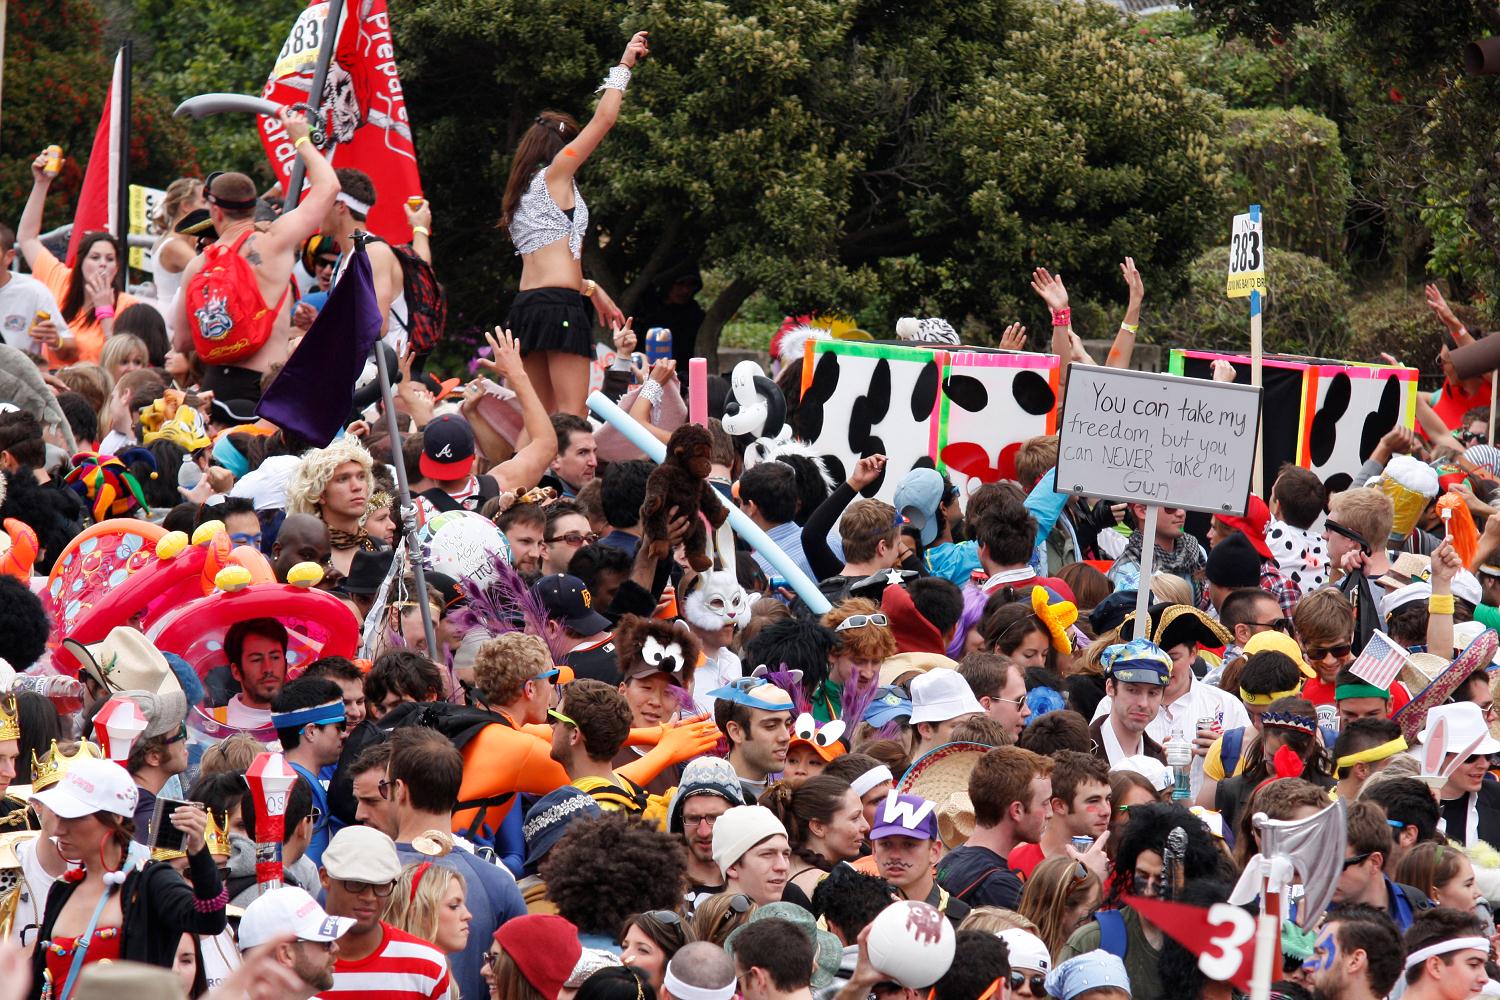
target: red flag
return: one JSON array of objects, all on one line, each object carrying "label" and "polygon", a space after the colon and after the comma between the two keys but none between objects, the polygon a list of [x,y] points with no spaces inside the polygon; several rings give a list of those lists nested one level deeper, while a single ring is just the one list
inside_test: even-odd
[{"label": "red flag", "polygon": [[1241,908],[1225,903],[1218,903],[1207,909],[1191,905],[1133,896],[1125,900],[1136,911],[1189,951],[1198,955],[1199,969],[1210,979],[1232,983],[1242,991],[1249,993],[1255,946],[1256,918]]},{"label": "red flag", "polygon": [[[368,230],[392,243],[408,242],[412,235],[401,204],[409,197],[421,196],[421,185],[414,144],[395,58],[386,0],[346,0],[334,57],[324,84],[321,108],[326,117],[331,108],[331,143],[323,152],[334,166],[359,168],[371,177],[379,198],[367,220]],[[263,90],[263,96],[284,106],[308,101],[328,15],[328,0],[311,0],[294,25]],[[296,152],[279,120],[259,118],[261,140],[284,189],[289,183]]]},{"label": "red flag", "polygon": [[126,178],[123,146],[127,127],[125,102],[121,95],[125,70],[125,56],[123,48],[116,57],[112,79],[87,165],[85,176],[78,200],[66,260],[73,267],[79,243],[86,234],[97,231],[120,232],[117,215],[121,191]]}]

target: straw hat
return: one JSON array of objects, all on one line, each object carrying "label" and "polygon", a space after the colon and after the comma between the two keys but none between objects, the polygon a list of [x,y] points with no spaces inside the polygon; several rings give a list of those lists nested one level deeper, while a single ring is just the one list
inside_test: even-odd
[{"label": "straw hat", "polygon": [[940,838],[946,850],[952,850],[965,844],[975,829],[974,808],[967,791],[953,791],[948,797],[939,803],[936,811]]},{"label": "straw hat", "polygon": [[[1401,727],[1407,743],[1414,743],[1424,728],[1428,711],[1445,702],[1472,673],[1485,670],[1492,660],[1500,643],[1500,638],[1494,630],[1487,629],[1475,639],[1443,670],[1419,689],[1413,688],[1413,699],[1391,718]],[[1424,654],[1415,654],[1413,659]],[[1434,662],[1441,657],[1433,657]]]},{"label": "straw hat", "polygon": [[897,791],[918,796],[939,803],[945,803],[952,793],[962,792],[967,796],[969,776],[981,757],[991,749],[988,745],[972,742],[953,742],[936,747],[915,760],[898,783]]}]

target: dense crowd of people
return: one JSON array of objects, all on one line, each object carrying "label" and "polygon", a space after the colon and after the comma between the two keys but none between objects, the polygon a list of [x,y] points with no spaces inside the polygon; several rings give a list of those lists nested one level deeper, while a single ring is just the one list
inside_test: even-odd
[{"label": "dense crowd of people", "polygon": [[[1268,823],[1301,824],[1321,861],[1295,867],[1273,959],[1273,996],[1429,1000],[1499,993],[1500,745],[1492,682],[1500,623],[1500,452],[1489,441],[1489,379],[1459,380],[1443,350],[1443,387],[1419,402],[1416,430],[1392,426],[1344,489],[1290,464],[1237,516],[1163,508],[1148,539],[1144,506],[1055,493],[1056,435],[1025,440],[1010,478],[961,489],[938,468],[895,469],[874,453],[839,468],[794,440],[815,414],[801,404],[803,330],[782,339],[765,387],[795,438],[729,431],[728,379],[709,374],[707,425],[691,423],[676,359],[639,364],[635,326],[581,266],[589,214],[575,178],[610,130],[648,38],[638,34],[608,75],[589,123],[545,111],[524,132],[500,212],[522,260],[521,291],[466,382],[424,374],[431,314],[431,207],[411,198],[412,243],[393,247],[362,232],[379,192],[361,170],[327,163],[299,112],[281,114],[309,181],[296,206],[280,212],[236,172],[170,185],[148,288],[127,293],[123,249],[106,233],[86,234],[69,262],[40,236],[55,156],[36,157],[33,194],[15,231],[0,225],[0,395],[0,791],[0,997],[349,997],[522,1000],[930,1000],[1226,998],[1241,992],[1155,917],[1154,901],[1261,911]],[[372,362],[325,442],[260,414],[263,396],[313,338],[335,331],[344,281],[369,281],[394,384]],[[596,321],[614,336],[602,390],[668,452],[660,469],[619,426],[586,415]],[[1061,279],[1039,268],[1034,279],[1064,360],[1084,360]],[[1144,290],[1128,259],[1130,303],[1109,362],[1128,366]],[[926,320],[897,328],[911,344],[958,344],[949,324]],[[678,269],[663,301],[687,317],[696,277]],[[1428,298],[1457,345],[1471,339],[1434,288]],[[717,528],[729,506],[744,516],[736,541]]]}]

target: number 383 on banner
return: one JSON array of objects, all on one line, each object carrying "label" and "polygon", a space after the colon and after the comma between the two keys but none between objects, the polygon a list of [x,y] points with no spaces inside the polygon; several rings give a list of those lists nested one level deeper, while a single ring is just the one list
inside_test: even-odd
[{"label": "number 383 on banner", "polygon": [[1248,297],[1255,291],[1265,292],[1268,288],[1265,274],[1264,245],[1262,220],[1257,206],[1249,213],[1233,216],[1226,291],[1229,298]]},{"label": "number 383 on banner", "polygon": [[1245,992],[1249,991],[1252,972],[1256,918],[1241,908],[1225,903],[1218,903],[1207,909],[1191,905],[1130,896],[1126,901],[1143,916],[1188,950],[1197,954],[1199,970],[1209,979],[1232,984]]}]

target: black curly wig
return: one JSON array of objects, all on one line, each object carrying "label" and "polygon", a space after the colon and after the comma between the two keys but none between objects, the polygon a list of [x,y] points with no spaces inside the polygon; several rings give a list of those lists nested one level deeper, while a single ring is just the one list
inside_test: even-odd
[{"label": "black curly wig", "polygon": [[1108,887],[1108,900],[1117,904],[1123,895],[1131,891],[1137,856],[1144,851],[1163,852],[1169,835],[1174,828],[1182,827],[1189,837],[1184,858],[1186,883],[1217,877],[1222,869],[1223,856],[1214,844],[1212,835],[1206,825],[1185,807],[1169,803],[1155,803],[1132,808],[1116,853],[1114,873]]},{"label": "black curly wig", "polygon": [[575,924],[582,933],[613,935],[630,915],[650,910],[677,910],[688,882],[685,849],[680,837],[669,835],[622,813],[609,813],[598,819],[575,822],[544,859],[539,872],[547,888],[547,896],[556,904],[561,915]]},{"label": "black curly wig", "polygon": [[30,526],[38,536],[39,552],[33,572],[40,575],[49,573],[57,557],[82,527],[83,507],[76,494],[69,490],[45,487],[38,483],[31,467],[20,466],[13,473],[3,474],[5,487],[0,508],[0,518],[16,518]]},{"label": "black curly wig", "polygon": [[11,577],[0,575],[0,656],[16,670],[21,671],[35,663],[45,651],[49,628],[49,622],[40,600],[26,585]]},{"label": "black curly wig", "polygon": [[[1164,943],[1159,960],[1158,967],[1163,997],[1200,997],[1207,979],[1198,966],[1198,955],[1169,937]],[[1227,902],[1233,885],[1217,879],[1190,880],[1174,900],[1207,909],[1218,903]]]},{"label": "black curly wig", "polygon": [[782,669],[803,671],[802,685],[805,692],[814,693],[829,676],[829,659],[836,644],[835,632],[814,621],[787,618],[774,621],[762,628],[745,644],[741,657],[746,675],[764,663],[772,672]]}]

